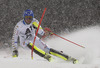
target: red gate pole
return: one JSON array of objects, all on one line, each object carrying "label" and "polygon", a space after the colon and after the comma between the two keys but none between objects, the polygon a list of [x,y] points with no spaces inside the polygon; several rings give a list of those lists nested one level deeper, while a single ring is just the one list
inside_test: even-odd
[{"label": "red gate pole", "polygon": [[31,52],[31,57],[33,60],[33,54],[34,46],[37,34],[38,34],[38,31],[40,26],[45,13],[46,9],[47,8],[45,8],[41,18],[37,29],[34,39]]},{"label": "red gate pole", "polygon": [[58,37],[67,41],[76,45],[80,47],[85,48],[85,47],[78,44],[69,40],[58,35],[54,33],[52,34]]}]

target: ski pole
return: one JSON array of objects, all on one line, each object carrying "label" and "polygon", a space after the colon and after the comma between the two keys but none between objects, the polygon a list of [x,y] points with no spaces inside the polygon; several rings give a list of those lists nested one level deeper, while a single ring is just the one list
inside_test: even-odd
[{"label": "ski pole", "polygon": [[34,39],[32,47],[31,56],[32,60],[33,58],[33,51],[36,38],[36,37],[38,33],[39,28],[41,24],[43,18],[46,10],[46,8],[45,8],[41,18],[37,29]]},{"label": "ski pole", "polygon": [[50,34],[54,35],[62,39],[74,44],[80,47],[85,48],[85,47],[78,44],[74,42],[62,37],[54,33],[48,28],[47,27],[43,30],[49,31],[47,32],[50,32]]}]

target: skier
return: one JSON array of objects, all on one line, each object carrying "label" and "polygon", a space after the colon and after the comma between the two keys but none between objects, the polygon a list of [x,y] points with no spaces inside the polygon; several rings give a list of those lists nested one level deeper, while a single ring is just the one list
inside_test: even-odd
[{"label": "skier", "polygon": [[[12,49],[13,51],[12,56],[14,57],[18,57],[18,37],[19,39],[20,44],[22,47],[28,49],[26,48],[32,49],[33,42],[32,44],[33,41],[35,36],[35,32],[37,29],[39,22],[38,20],[34,18],[34,14],[32,10],[30,10],[28,9],[24,11],[23,17],[24,19],[18,22],[15,27],[14,30],[14,31],[12,39]],[[72,60],[74,64],[78,63],[78,60],[75,59],[70,57],[70,56],[64,54],[54,49],[50,48],[38,37],[36,37],[36,40],[34,46],[34,52],[40,56],[46,59],[50,62],[52,61],[52,57],[50,56],[51,55],[49,54],[54,55],[61,58],[65,60]],[[41,26],[39,28],[38,34],[40,34],[42,36],[46,34],[44,30],[43,30]]]}]

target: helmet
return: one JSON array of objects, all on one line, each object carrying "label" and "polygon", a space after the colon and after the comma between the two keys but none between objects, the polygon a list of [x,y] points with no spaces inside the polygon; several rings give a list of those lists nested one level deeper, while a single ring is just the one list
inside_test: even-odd
[{"label": "helmet", "polygon": [[24,11],[23,17],[25,18],[25,16],[30,16],[34,17],[34,14],[32,10],[28,9]]}]

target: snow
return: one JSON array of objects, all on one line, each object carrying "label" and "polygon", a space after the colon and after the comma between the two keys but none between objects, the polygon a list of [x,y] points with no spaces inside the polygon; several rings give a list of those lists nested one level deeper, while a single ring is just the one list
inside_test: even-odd
[{"label": "snow", "polygon": [[61,59],[54,56],[53,55],[54,61],[55,62],[49,62],[46,60],[42,58],[34,53],[33,54],[33,61],[31,58],[31,52],[30,50],[26,50],[20,47],[19,50],[19,57],[17,58],[12,58],[11,54],[11,50],[10,48],[6,48],[4,51],[4,49],[0,49],[0,68],[14,68],[12,67],[17,68],[100,68],[100,44],[99,46],[100,42],[100,27],[98,26],[92,26],[94,27],[90,27],[82,29],[77,30],[67,34],[68,33],[63,33],[59,36],[61,36],[72,41],[85,47],[86,48],[82,48],[69,42],[54,36],[46,41],[45,41],[48,46],[57,50],[62,51],[66,54],[73,57],[78,59],[80,63],[81,64],[72,64],[71,62],[65,61]]}]

